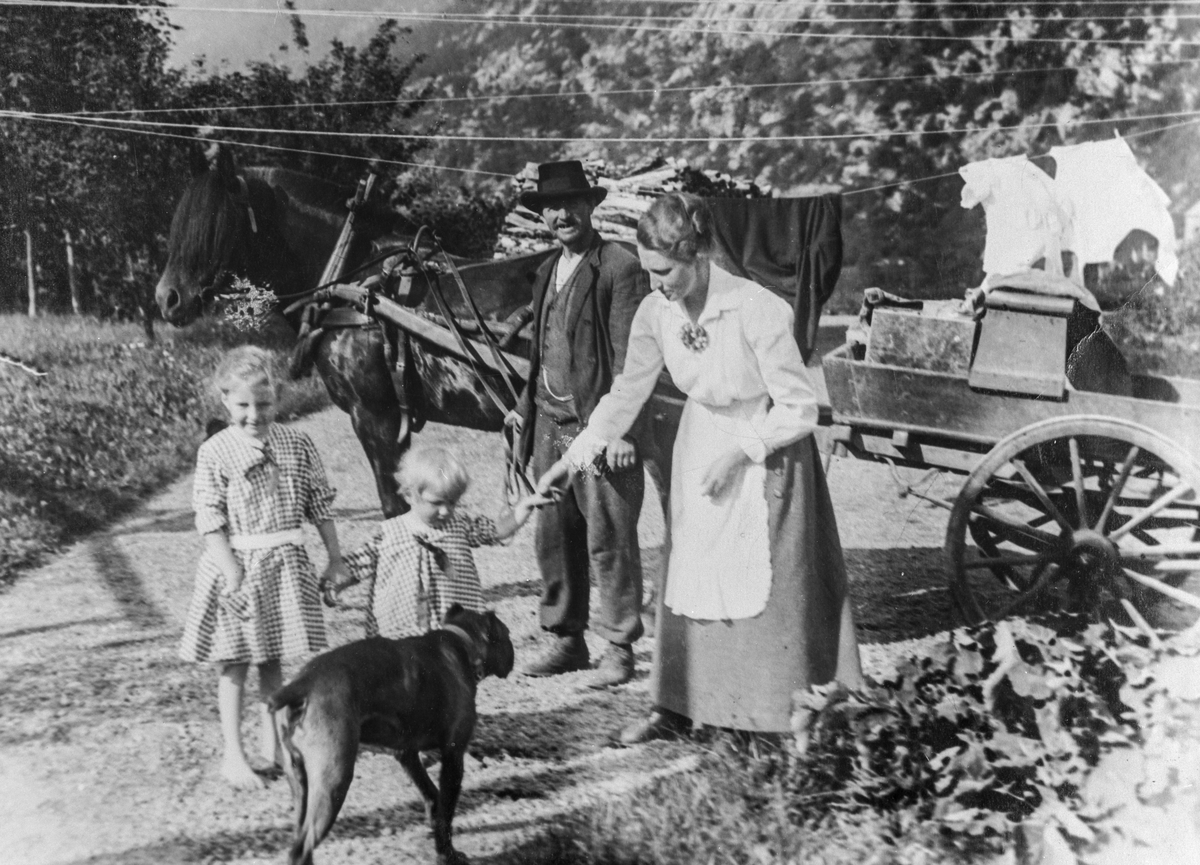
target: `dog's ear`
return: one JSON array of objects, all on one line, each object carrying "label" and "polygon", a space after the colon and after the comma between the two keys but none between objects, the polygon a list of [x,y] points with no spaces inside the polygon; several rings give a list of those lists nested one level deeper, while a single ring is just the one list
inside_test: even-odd
[{"label": "dog's ear", "polygon": [[515,663],[515,654],[508,628],[493,610],[488,610],[483,614],[486,625],[488,642],[493,651],[488,653],[493,656],[494,664],[493,674],[501,678],[506,678],[512,670]]}]

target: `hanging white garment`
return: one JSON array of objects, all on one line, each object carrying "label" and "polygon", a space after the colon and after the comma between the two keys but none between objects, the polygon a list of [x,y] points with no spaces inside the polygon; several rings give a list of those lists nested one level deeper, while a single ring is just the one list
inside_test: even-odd
[{"label": "hanging white garment", "polygon": [[981,204],[985,210],[986,228],[983,268],[987,276],[1027,271],[1040,259],[1044,259],[1044,272],[1056,276],[1063,276],[1061,251],[1072,248],[1071,226],[1072,222],[1069,205],[1060,198],[1049,176],[1024,156],[983,160],[958,169],[966,183],[961,194],[961,205],[968,209]]},{"label": "hanging white garment", "polygon": [[1073,202],[1075,243],[1073,249],[1082,264],[1113,261],[1116,248],[1132,230],[1139,229],[1153,235],[1159,243],[1155,268],[1165,282],[1172,285],[1179,270],[1174,223],[1168,209],[1170,198],[1141,168],[1125,140],[1115,137],[1111,140],[1051,148],[1049,155],[1056,160],[1055,186],[1060,195]]}]

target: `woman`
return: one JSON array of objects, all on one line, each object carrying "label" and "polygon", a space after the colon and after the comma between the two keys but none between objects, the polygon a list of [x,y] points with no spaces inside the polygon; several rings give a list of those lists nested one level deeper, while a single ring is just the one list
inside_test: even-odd
[{"label": "woman", "polygon": [[675,441],[670,496],[670,555],[660,610],[651,687],[655,706],[649,717],[622,730],[620,740],[631,745],[684,730],[689,722],[756,732],[787,732],[790,726],[792,692],[836,678],[852,688],[862,682],[841,550],[830,500],[812,436],[818,418],[816,399],[792,333],[793,313],[787,303],[757,284],[728,273],[710,261],[713,234],[702,199],[674,193],[657,200],[638,223],[639,257],[655,291],[643,300],[634,318],[623,370],[563,459],[539,480],[539,492],[548,493],[573,470],[581,470],[632,425],[665,364],[678,388],[688,395]]}]

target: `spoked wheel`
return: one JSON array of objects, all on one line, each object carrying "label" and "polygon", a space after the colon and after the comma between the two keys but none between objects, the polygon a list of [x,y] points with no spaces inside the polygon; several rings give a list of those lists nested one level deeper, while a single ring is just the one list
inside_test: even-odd
[{"label": "spoked wheel", "polygon": [[1074,416],[1046,420],[1026,427],[998,443],[966,480],[951,512],[945,548],[953,595],[967,622],[1055,610],[1176,629],[1193,625],[1200,617],[1200,467],[1190,454],[1155,431],[1132,422],[1097,416]]}]

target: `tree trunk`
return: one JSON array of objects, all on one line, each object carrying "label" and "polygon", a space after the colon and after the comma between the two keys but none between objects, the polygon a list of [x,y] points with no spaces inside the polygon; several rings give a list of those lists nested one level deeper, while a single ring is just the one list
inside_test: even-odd
[{"label": "tree trunk", "polygon": [[81,315],[81,307],[75,265],[72,236],[69,229],[64,228],[63,232],[66,251],[67,272],[72,309],[75,315]]},{"label": "tree trunk", "polygon": [[[137,301],[142,317],[143,329],[148,342],[155,342],[156,338],[153,323],[153,309],[152,304],[148,303],[141,292],[136,292]],[[136,286],[136,275],[131,253],[126,252],[127,277],[131,286]]]},{"label": "tree trunk", "polygon": [[27,267],[28,311],[29,317],[36,317],[37,313],[36,294],[36,286],[33,253],[33,238],[30,229],[24,228],[26,243]]}]

